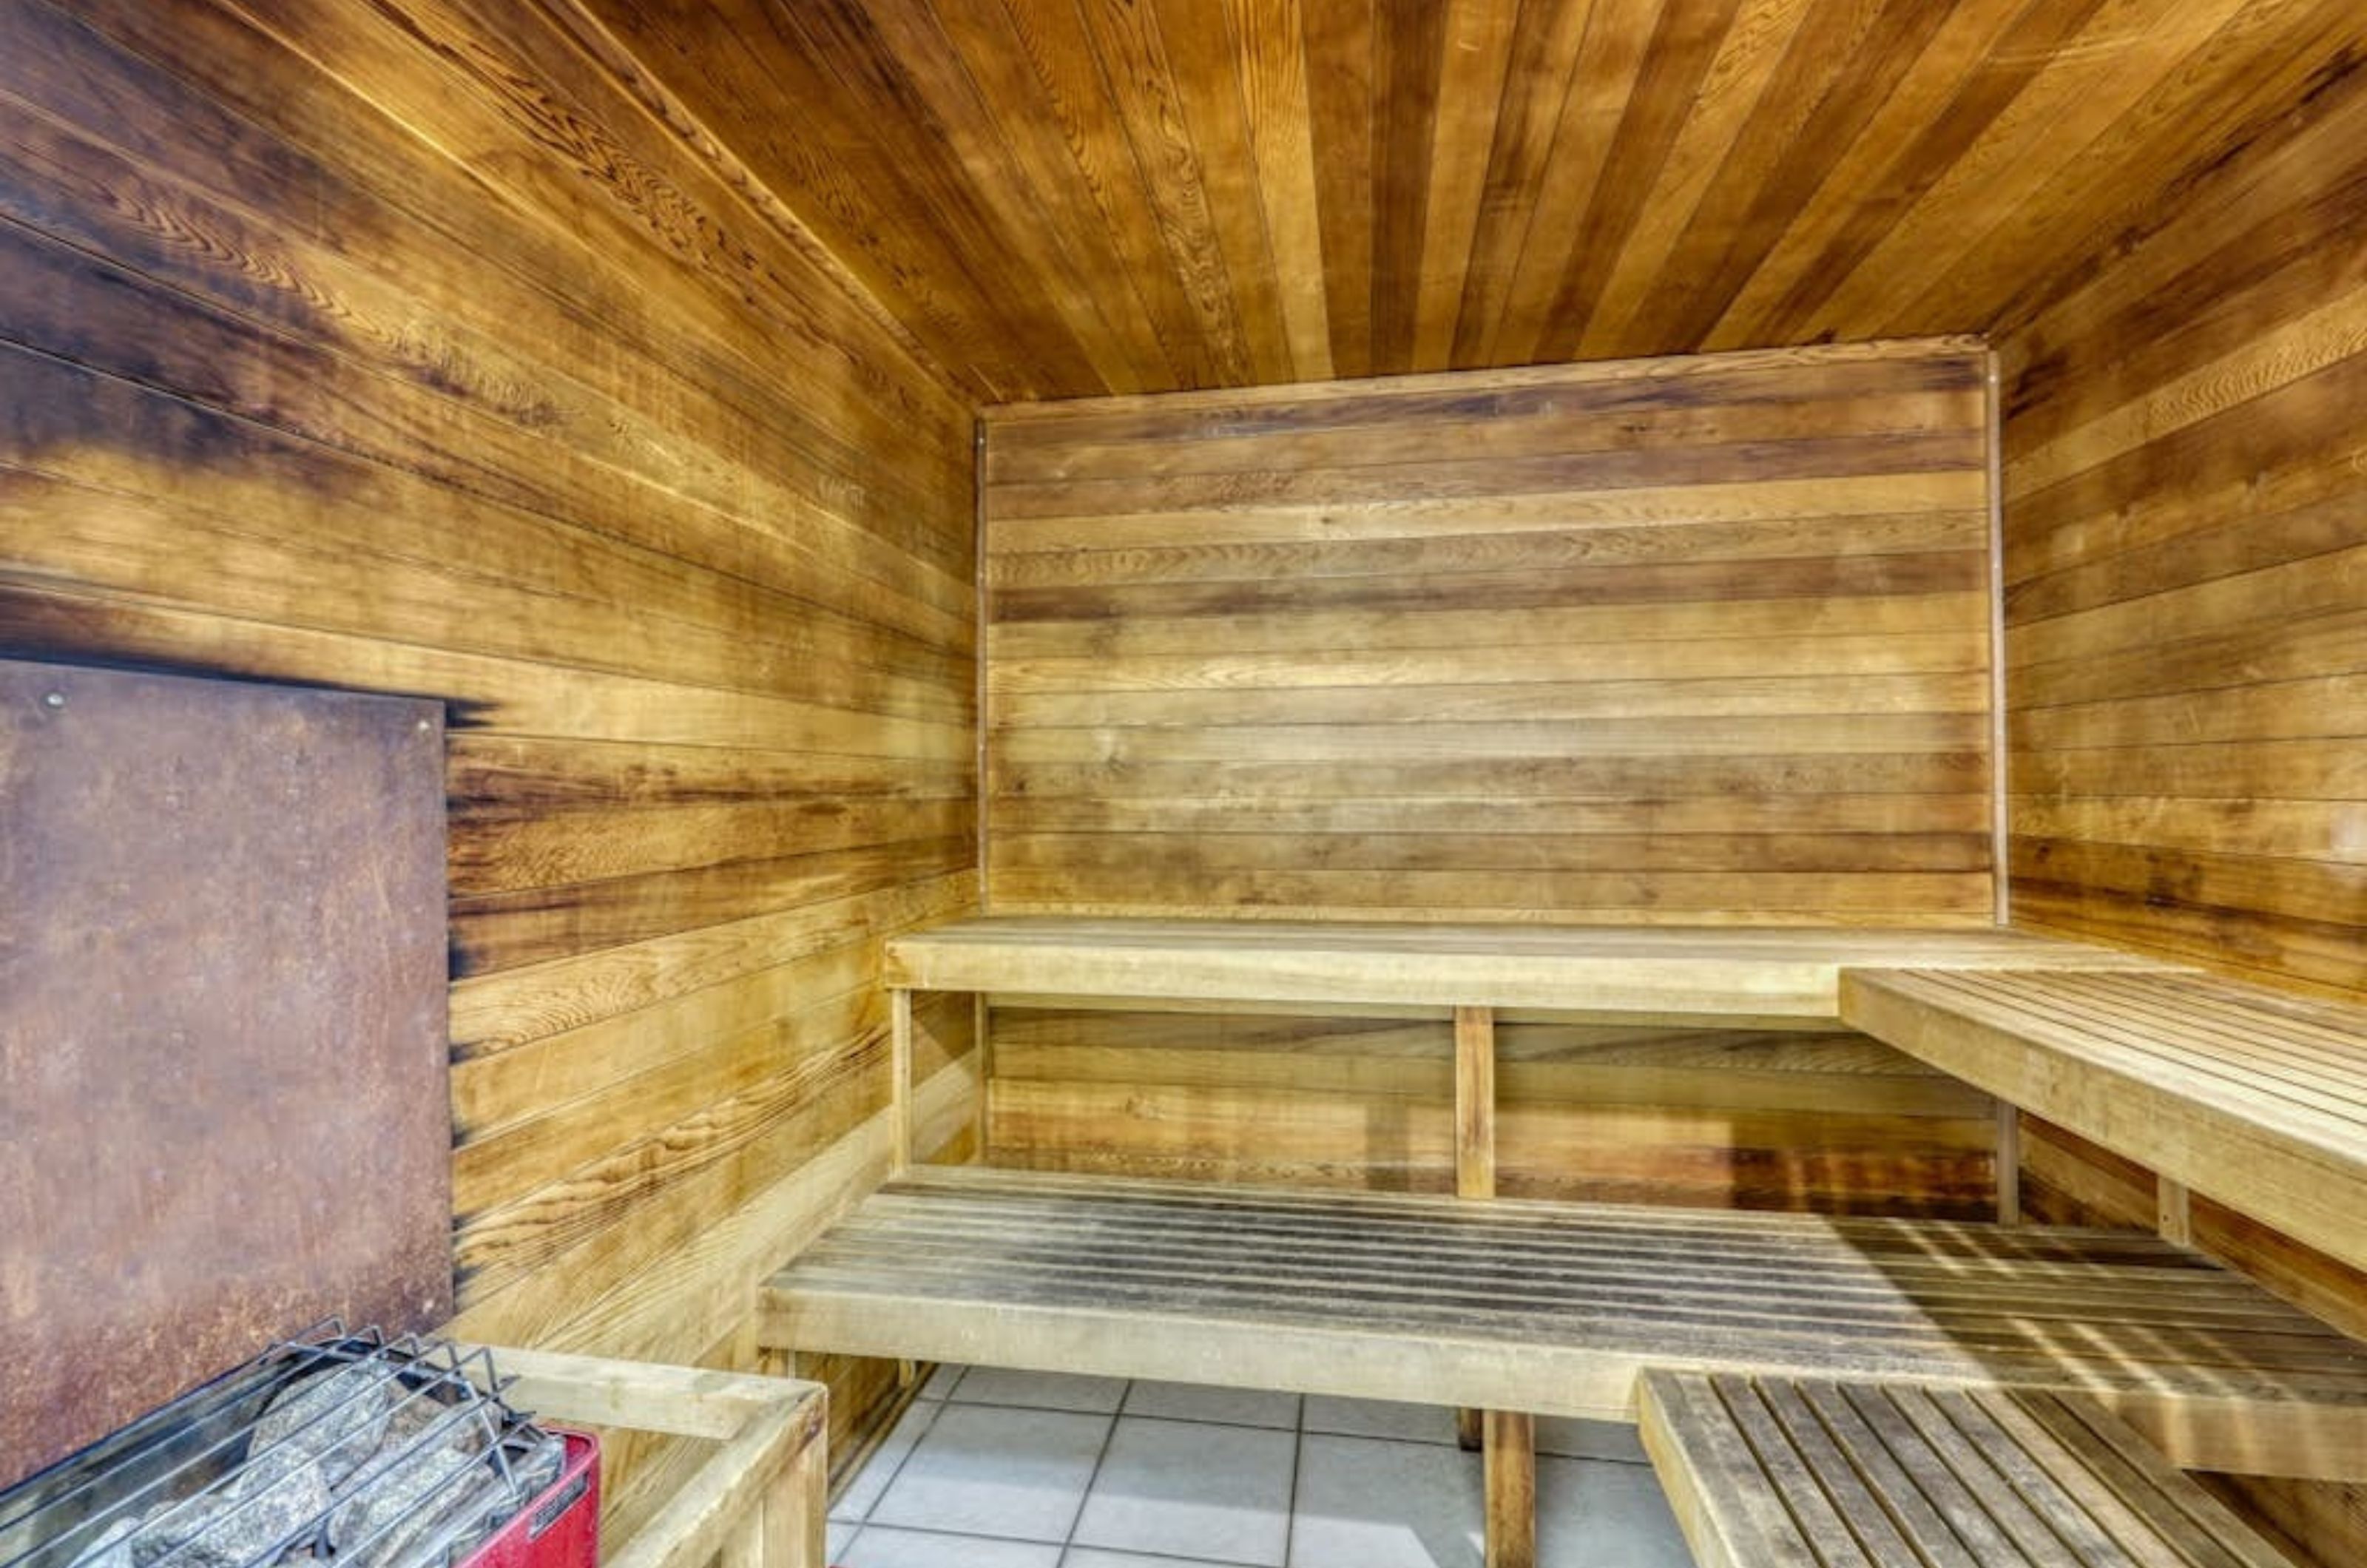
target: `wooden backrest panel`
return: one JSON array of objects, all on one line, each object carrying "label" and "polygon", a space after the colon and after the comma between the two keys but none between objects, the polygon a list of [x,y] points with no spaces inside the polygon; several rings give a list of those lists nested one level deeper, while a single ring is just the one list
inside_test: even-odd
[{"label": "wooden backrest panel", "polygon": [[1007,408],[986,416],[990,908],[999,913],[1247,914],[1352,919],[1863,924],[1986,921],[1990,912],[1984,357],[1964,342],[1932,342]]}]

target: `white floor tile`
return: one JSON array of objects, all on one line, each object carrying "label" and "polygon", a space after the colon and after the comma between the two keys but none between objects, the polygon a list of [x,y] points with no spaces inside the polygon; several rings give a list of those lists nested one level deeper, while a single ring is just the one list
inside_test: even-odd
[{"label": "white floor tile", "polygon": [[864,1529],[842,1558],[843,1568],[1058,1568],[1061,1549],[1056,1545],[913,1530],[889,1529],[874,1525]]},{"label": "white floor tile", "polygon": [[1648,1463],[1637,1426],[1628,1423],[1557,1417],[1539,1417],[1535,1424],[1535,1444],[1538,1454],[1574,1459],[1600,1460],[1636,1464]]},{"label": "white floor tile", "polygon": [[[1312,1435],[1302,1438],[1289,1568],[1478,1568],[1482,1562],[1482,1460],[1448,1445]],[[1614,1555],[1597,1559],[1598,1562],[1621,1562]]]},{"label": "white floor tile", "polygon": [[1307,1432],[1421,1442],[1454,1444],[1456,1440],[1455,1412],[1447,1407],[1309,1394],[1306,1399],[1302,1427]]},{"label": "white floor tile", "polygon": [[953,1388],[966,1369],[959,1364],[941,1363],[934,1368],[922,1391],[920,1397],[934,1400],[943,1400],[949,1397]]},{"label": "white floor tile", "polygon": [[870,1523],[1051,1542],[1064,1541],[1079,1513],[1113,1418],[1104,1416],[951,1404],[939,1415],[870,1513]]},{"label": "white floor tile", "polygon": [[1115,1551],[1088,1547],[1071,1547],[1061,1560],[1061,1568],[1237,1568],[1234,1564],[1201,1558],[1183,1558]]},{"label": "white floor tile", "polygon": [[1542,1458],[1538,1462],[1538,1568],[1586,1568],[1614,1562],[1622,1568],[1691,1568],[1693,1561],[1655,1475],[1649,1468],[1623,1462]]},{"label": "white floor tile", "polygon": [[1031,1408],[1110,1414],[1116,1412],[1127,1388],[1124,1379],[973,1366],[962,1377],[950,1398],[957,1404],[987,1404]]},{"label": "white floor tile", "polygon": [[834,1564],[840,1562],[857,1531],[857,1526],[851,1522],[832,1520],[826,1525],[825,1556],[828,1562]]},{"label": "white floor tile", "polygon": [[858,1522],[865,1519],[892,1480],[896,1472],[944,1407],[938,1402],[918,1399],[910,1405],[857,1474],[849,1483],[830,1512],[831,1518]]},{"label": "white floor tile", "polygon": [[1243,1426],[1293,1429],[1298,1426],[1300,1397],[1285,1393],[1137,1380],[1130,1387],[1123,1406],[1123,1414]]},{"label": "white floor tile", "polygon": [[1072,1538],[1080,1544],[1282,1568],[1287,1537],[1296,1434],[1285,1431],[1120,1416]]}]

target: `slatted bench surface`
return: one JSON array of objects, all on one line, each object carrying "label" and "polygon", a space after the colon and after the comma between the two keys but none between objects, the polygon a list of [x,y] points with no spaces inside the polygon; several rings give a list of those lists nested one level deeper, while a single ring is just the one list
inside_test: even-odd
[{"label": "slatted bench surface", "polygon": [[952,922],[893,938],[887,946],[887,984],[903,988],[1091,998],[1565,1010],[1685,1017],[1833,1018],[1840,975],[1843,967],[2143,969],[2163,965],[2125,953],[1993,927],[1951,930],[1577,927],[985,917]]},{"label": "slatted bench surface", "polygon": [[2367,1009],[2321,1002],[2193,974],[1910,973],[1852,974],[1843,991],[1846,1021],[1956,1077],[2142,1163],[2190,1189],[2252,1215],[2354,1266],[2367,1267]]},{"label": "slatted bench surface", "polygon": [[2133,1430],[2089,1401],[2038,1391],[1950,1389],[1652,1371],[1638,1388],[1644,1439],[1694,1555],[1703,1568],[2291,1568],[2290,1563]]},{"label": "slatted bench surface", "polygon": [[769,1283],[763,1314],[765,1343],[785,1347],[1631,1419],[1634,1377],[1648,1365],[1863,1378],[1986,1382],[2093,1391],[2149,1430],[2177,1428],[2198,1465],[2367,1475],[2367,1350],[2194,1254],[2138,1234],[1194,1185],[934,1167],[881,1189]]}]

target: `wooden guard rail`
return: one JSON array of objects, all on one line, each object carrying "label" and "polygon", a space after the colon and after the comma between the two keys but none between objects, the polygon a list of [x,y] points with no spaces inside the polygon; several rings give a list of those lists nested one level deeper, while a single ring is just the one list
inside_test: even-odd
[{"label": "wooden guard rail", "polygon": [[639,1430],[704,1440],[713,1445],[712,1456],[630,1539],[602,1543],[602,1568],[699,1568],[719,1558],[720,1568],[824,1568],[827,1468],[825,1426],[826,1390],[808,1382],[515,1348],[494,1348],[495,1368],[512,1379],[506,1395],[513,1404],[561,1425]]}]

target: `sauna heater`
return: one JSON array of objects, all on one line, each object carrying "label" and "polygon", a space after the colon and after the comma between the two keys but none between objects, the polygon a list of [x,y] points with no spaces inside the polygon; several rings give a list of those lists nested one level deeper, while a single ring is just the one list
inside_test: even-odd
[{"label": "sauna heater", "polygon": [[0,1568],[593,1568],[596,1559],[597,1443],[591,1436],[539,1426],[506,1404],[489,1352],[329,1325],[269,1349],[0,1494]]}]

